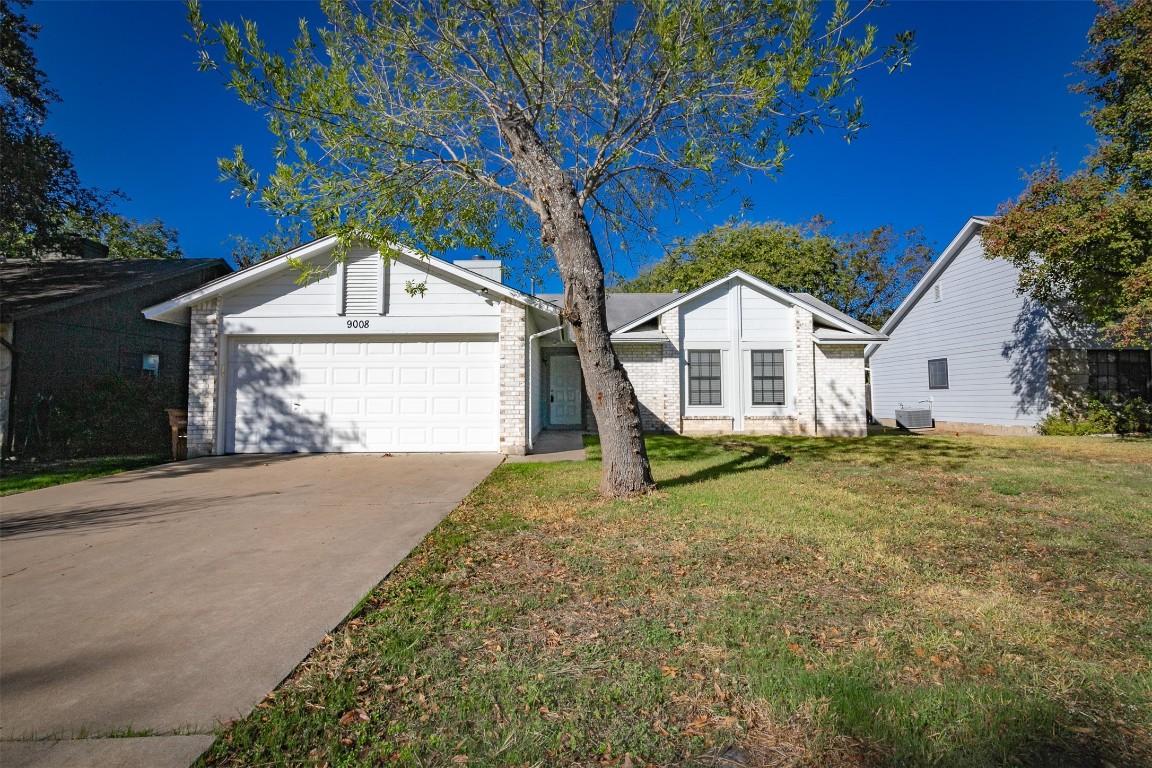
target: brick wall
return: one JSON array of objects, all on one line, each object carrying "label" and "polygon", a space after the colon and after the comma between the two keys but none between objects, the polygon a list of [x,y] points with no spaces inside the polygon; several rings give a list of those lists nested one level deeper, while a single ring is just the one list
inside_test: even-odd
[{"label": "brick wall", "polygon": [[867,435],[864,362],[864,346],[815,346],[815,368],[817,376],[817,405],[818,433],[822,436],[849,437],[863,437]]},{"label": "brick wall", "polygon": [[192,458],[214,454],[217,419],[217,397],[219,333],[221,309],[218,298],[191,307],[191,319],[189,360],[188,415],[188,457]]},{"label": "brick wall", "polygon": [[667,405],[666,407],[667,389],[664,373],[665,368],[664,351],[662,345],[657,343],[648,344],[614,344],[617,354],[625,368],[636,393],[640,406],[642,429],[646,432],[665,432],[672,431],[672,426],[666,421]]},{"label": "brick wall", "polygon": [[527,341],[525,308],[507,302],[501,302],[500,350],[500,405],[500,453],[523,456],[527,451],[528,442],[527,429],[527,410],[528,396],[526,379]]},{"label": "brick wall", "polygon": [[796,346],[795,356],[796,362],[795,413],[794,431],[788,434],[814,434],[816,430],[816,394],[814,390],[815,364],[812,337],[813,328],[812,313],[798,306],[793,308]]}]

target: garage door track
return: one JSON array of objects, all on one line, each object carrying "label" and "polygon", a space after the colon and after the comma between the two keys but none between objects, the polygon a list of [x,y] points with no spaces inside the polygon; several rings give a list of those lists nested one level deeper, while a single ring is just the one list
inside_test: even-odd
[{"label": "garage door track", "polygon": [[[450,511],[501,461],[497,454],[376,455],[240,456],[195,460],[17,495],[0,501],[0,739],[0,763],[6,767],[26,765],[185,765],[209,745],[216,724],[248,713]],[[147,733],[150,738],[99,738]]]}]

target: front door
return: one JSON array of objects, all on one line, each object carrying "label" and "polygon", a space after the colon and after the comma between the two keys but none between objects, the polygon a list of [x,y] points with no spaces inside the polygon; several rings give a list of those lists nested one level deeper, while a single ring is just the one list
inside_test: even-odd
[{"label": "front door", "polygon": [[549,361],[550,379],[550,424],[554,426],[578,426],[582,423],[581,408],[582,378],[578,358],[574,356],[554,356]]}]

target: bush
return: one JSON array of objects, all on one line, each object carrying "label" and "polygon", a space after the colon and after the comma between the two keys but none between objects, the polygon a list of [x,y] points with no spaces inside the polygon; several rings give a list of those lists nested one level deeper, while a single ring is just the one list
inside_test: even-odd
[{"label": "bush", "polygon": [[71,458],[117,455],[170,454],[170,433],[165,408],[179,407],[180,393],[175,382],[152,379],[131,379],[118,374],[103,377],[63,395],[41,400],[36,407],[35,425],[30,421],[24,426],[28,434],[24,446],[16,446],[21,454],[46,458]]},{"label": "bush", "polygon": [[1058,411],[1050,414],[1041,421],[1038,428],[1041,434],[1048,435],[1133,434],[1152,432],[1152,403],[1137,397],[1122,399],[1105,399],[1097,397],[1091,397],[1077,403],[1066,404]]}]

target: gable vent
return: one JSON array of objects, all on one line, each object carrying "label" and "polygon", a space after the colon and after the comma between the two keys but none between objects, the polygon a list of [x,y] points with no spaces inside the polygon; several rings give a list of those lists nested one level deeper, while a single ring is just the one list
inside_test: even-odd
[{"label": "gable vent", "polygon": [[344,315],[384,315],[383,296],[383,281],[384,261],[375,251],[354,250],[348,254],[344,267]]}]

